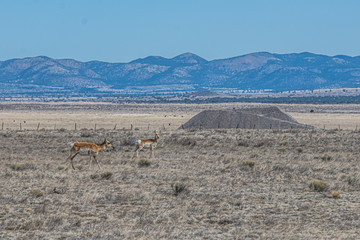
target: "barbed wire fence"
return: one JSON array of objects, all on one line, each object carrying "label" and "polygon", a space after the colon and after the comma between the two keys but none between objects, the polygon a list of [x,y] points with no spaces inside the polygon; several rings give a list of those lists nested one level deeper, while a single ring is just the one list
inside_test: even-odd
[{"label": "barbed wire fence", "polygon": [[[38,131],[47,130],[73,130],[77,131],[82,130],[91,130],[95,131],[104,130],[127,130],[131,131],[144,130],[174,130],[178,128],[170,124],[172,123],[164,124],[141,124],[137,126],[133,123],[127,126],[121,124],[115,123],[107,123],[103,124],[93,123],[85,123],[81,125],[76,122],[67,124],[47,123],[46,124],[39,122],[36,124],[28,124],[24,121],[17,124],[13,123],[9,123],[1,122],[1,131],[12,130],[18,130],[22,131],[27,130],[34,130]],[[324,124],[320,125],[318,124],[316,129],[331,130],[351,130],[358,131],[358,124],[343,124],[345,125],[337,124]],[[270,125],[269,129],[273,129],[271,125]],[[180,127],[184,125],[180,125]]]}]

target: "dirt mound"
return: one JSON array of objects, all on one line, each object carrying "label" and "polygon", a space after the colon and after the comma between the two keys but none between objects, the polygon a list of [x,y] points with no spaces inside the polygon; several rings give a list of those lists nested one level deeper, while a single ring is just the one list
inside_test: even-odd
[{"label": "dirt mound", "polygon": [[303,128],[312,128],[314,127],[299,123],[293,118],[287,114],[283,112],[277,107],[255,107],[253,108],[247,108],[232,110],[206,110],[201,112],[192,118],[187,122],[180,127],[184,129],[191,128],[202,128],[206,129],[227,128],[259,129],[280,129]]}]

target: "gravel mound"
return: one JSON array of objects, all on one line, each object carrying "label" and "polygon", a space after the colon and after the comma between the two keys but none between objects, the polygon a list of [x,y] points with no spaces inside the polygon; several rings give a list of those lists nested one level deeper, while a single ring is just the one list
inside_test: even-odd
[{"label": "gravel mound", "polygon": [[231,128],[254,129],[281,129],[304,128],[313,128],[312,126],[306,125],[299,123],[293,118],[287,114],[283,112],[277,107],[253,107],[249,108],[246,108],[230,110],[206,110],[201,112],[192,118],[187,122],[180,127],[181,129],[196,128],[212,129],[221,128]]}]

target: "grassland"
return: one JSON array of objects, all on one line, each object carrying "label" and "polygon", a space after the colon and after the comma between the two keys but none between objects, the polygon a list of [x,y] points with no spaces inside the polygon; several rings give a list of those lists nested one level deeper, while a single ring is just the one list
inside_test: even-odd
[{"label": "grassland", "polygon": [[[2,109],[1,120],[10,119],[23,122],[23,130],[7,127],[0,132],[0,239],[315,239],[357,239],[360,233],[360,197],[359,150],[360,132],[356,130],[321,129],[313,130],[228,130],[224,129],[210,130],[177,130],[177,124],[189,118],[200,109],[230,107],[225,105],[204,105],[194,106],[191,112],[187,106],[175,106],[171,109],[158,106],[146,110],[146,106],[115,111],[86,109],[74,111],[59,109]],[[117,149],[100,153],[98,157],[102,166],[101,170],[95,165],[90,171],[88,157],[75,157],[75,171],[63,162],[68,155],[69,143],[79,141],[101,142],[104,136],[108,137]],[[140,159],[133,159],[134,140],[141,137],[152,137],[154,128],[162,128],[154,159],[150,157],[150,150],[140,151]],[[306,121],[322,121],[315,118],[316,114],[351,114],[357,116],[356,105],[352,110],[344,108],[324,106],[315,110]],[[292,113],[304,116],[312,106],[285,106],[288,110],[293,109]],[[78,130],[60,125],[70,120],[73,115],[77,116]],[[49,122],[49,128],[43,126],[37,131],[36,125],[41,113]],[[98,125],[97,130],[91,128],[95,124],[94,115],[107,126]],[[149,128],[148,121],[152,116],[156,120]],[[122,126],[122,116],[130,117]],[[34,127],[24,127],[34,120]],[[20,117],[16,114],[24,114],[27,120]],[[135,125],[131,131],[129,124]],[[51,119],[52,114],[59,114]],[[118,124],[115,130],[113,124]]]}]

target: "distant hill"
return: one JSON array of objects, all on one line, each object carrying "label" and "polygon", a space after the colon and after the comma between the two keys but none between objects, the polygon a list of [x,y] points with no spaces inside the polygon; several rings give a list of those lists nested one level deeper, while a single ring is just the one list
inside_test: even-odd
[{"label": "distant hill", "polygon": [[82,62],[71,59],[54,59],[43,56],[0,61],[0,96],[19,94],[43,94],[51,96],[81,93],[88,94],[104,93],[113,94],[141,93],[154,94],[181,93],[209,90],[209,91],[256,90],[264,90],[277,92],[282,91],[345,88],[360,88],[360,56],[354,57],[340,55],[336,56],[329,56],[310,53],[275,54],[264,52],[259,52],[231,58],[208,61],[192,53],[185,53],[173,58],[166,58],[158,56],[151,56],[126,63],[112,63],[96,61]]}]

